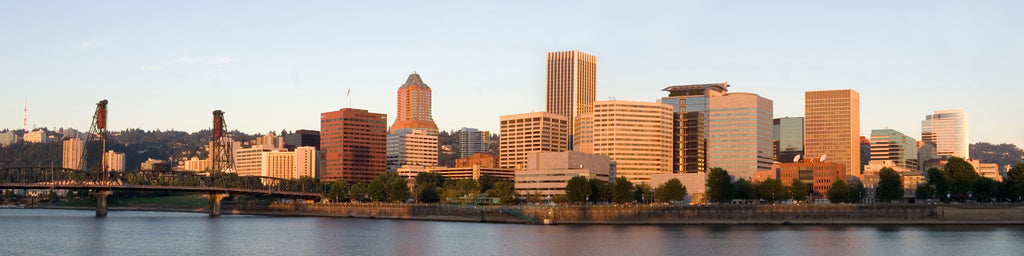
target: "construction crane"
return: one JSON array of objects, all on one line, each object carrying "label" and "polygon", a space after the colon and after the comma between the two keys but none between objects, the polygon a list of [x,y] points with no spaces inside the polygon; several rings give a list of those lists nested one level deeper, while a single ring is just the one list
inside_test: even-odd
[{"label": "construction crane", "polygon": [[106,123],[107,119],[107,108],[108,100],[104,99],[97,103],[90,129],[88,133],[86,133],[83,142],[83,148],[81,156],[81,170],[88,170],[88,161],[89,149],[88,145],[90,141],[97,141],[100,143],[99,152],[100,165],[99,166],[100,170],[105,170],[105,164],[102,155],[106,150],[105,147],[105,142],[107,134],[107,127]]},{"label": "construction crane", "polygon": [[232,141],[226,130],[226,123],[224,117],[224,112],[220,110],[215,110],[213,113],[213,135],[211,139],[210,151],[211,167],[211,174],[218,174],[224,171],[232,172],[234,165],[232,154]]}]

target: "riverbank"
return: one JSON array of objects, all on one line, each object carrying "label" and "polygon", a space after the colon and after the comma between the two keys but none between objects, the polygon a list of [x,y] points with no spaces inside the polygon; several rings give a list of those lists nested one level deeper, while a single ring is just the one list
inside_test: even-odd
[{"label": "riverbank", "polygon": [[222,206],[224,214],[244,214],[286,216],[308,216],[387,219],[531,224],[610,225],[1024,225],[1024,205],[861,205],[839,204],[799,205],[715,205],[693,206],[651,205],[584,205],[550,206],[469,206],[423,204],[337,203],[319,204],[303,203],[226,203]]}]

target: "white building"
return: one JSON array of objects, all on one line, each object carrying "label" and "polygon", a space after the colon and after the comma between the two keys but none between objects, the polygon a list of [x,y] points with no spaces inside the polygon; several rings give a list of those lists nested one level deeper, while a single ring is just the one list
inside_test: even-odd
[{"label": "white building", "polygon": [[21,141],[19,136],[13,131],[7,131],[9,132],[4,132],[0,133],[0,146],[8,146],[12,144],[14,144]]},{"label": "white building", "polygon": [[103,155],[104,166],[103,171],[125,171],[125,154],[116,152],[112,151],[105,152]]},{"label": "white building", "polygon": [[62,163],[63,168],[79,170],[83,169],[82,156],[84,152],[84,148],[85,144],[81,139],[73,138],[63,141],[63,165]]},{"label": "white building", "polygon": [[22,139],[26,142],[33,143],[43,143],[47,142],[47,137],[44,130],[40,129],[38,130],[32,131],[24,134],[24,138]]}]

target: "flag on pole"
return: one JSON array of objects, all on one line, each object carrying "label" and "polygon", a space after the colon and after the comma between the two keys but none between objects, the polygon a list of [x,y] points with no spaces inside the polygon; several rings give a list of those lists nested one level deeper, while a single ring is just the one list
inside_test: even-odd
[{"label": "flag on pole", "polygon": [[347,94],[347,96],[350,96],[351,92],[351,89],[348,89]]}]

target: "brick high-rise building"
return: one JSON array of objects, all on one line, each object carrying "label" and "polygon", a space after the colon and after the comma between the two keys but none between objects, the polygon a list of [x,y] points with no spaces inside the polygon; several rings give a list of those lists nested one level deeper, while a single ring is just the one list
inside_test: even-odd
[{"label": "brick high-rise building", "polygon": [[819,158],[826,154],[825,162],[832,162],[841,164],[846,175],[861,177],[860,164],[861,160],[860,153],[860,115],[859,92],[849,89],[841,90],[811,91],[805,92],[805,158]]},{"label": "brick high-rise building", "polygon": [[[545,102],[546,112],[566,116],[568,121],[568,133],[570,137],[573,135],[574,121],[578,115],[592,112],[596,95],[596,60],[594,56],[578,51],[571,51],[551,52],[547,53],[546,86]],[[573,149],[571,144],[568,149]],[[571,139],[567,143],[572,143]]]},{"label": "brick high-rise building", "polygon": [[432,117],[432,92],[429,86],[425,84],[417,73],[413,72],[407,79],[407,81],[397,90],[397,115],[395,121],[389,129],[389,133],[399,129],[414,128],[427,130],[431,133],[436,134],[439,130]]},{"label": "brick high-rise building", "polygon": [[386,114],[372,113],[365,110],[346,108],[338,111],[321,113],[321,140],[320,144],[324,162],[320,177],[324,181],[346,180],[352,182],[364,181],[368,182],[386,171],[386,156],[387,118]]},{"label": "brick high-rise building", "polygon": [[500,121],[499,162],[500,168],[516,169],[523,170],[527,163],[527,154],[533,152],[560,152],[568,150],[568,120],[566,116],[545,112],[529,113],[501,116]]}]

